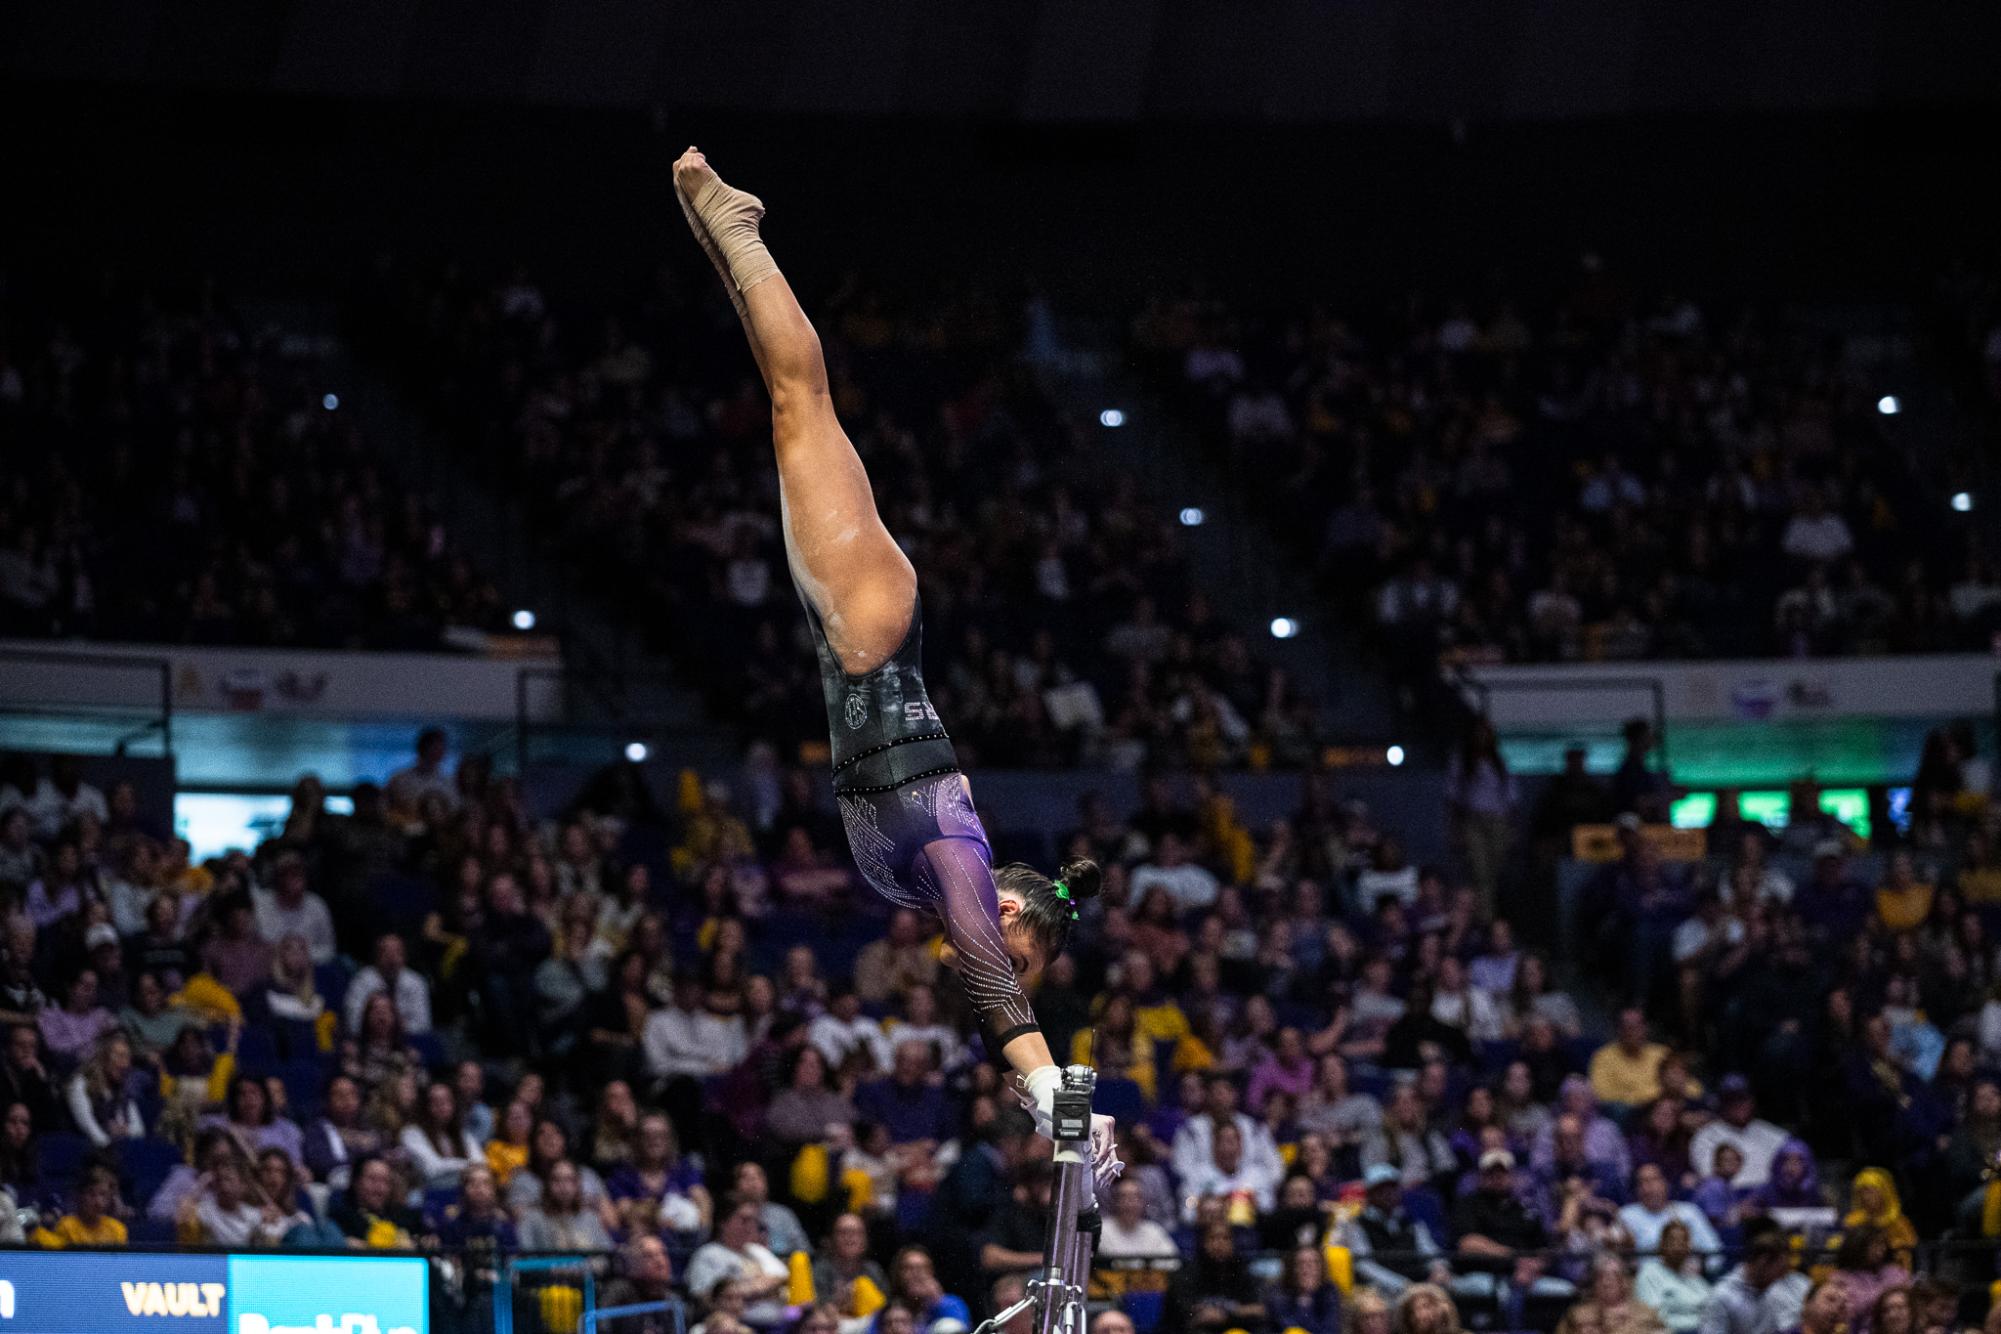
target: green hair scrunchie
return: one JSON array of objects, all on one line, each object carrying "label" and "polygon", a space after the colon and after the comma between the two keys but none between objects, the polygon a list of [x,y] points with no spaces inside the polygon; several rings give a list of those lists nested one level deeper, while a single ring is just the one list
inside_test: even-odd
[{"label": "green hair scrunchie", "polygon": [[[1058,898],[1071,904],[1071,895],[1068,885],[1064,880],[1056,879],[1051,882],[1053,890]],[[1073,922],[1079,920],[1080,916],[1079,911],[1073,902],[1071,905],[1070,918]]]}]

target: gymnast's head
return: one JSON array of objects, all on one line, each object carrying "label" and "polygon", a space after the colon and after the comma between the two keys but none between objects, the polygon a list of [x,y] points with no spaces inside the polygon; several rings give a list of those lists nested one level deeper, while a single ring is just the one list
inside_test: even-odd
[{"label": "gymnast's head", "polygon": [[1067,943],[1082,904],[1098,895],[1101,885],[1100,867],[1087,857],[1065,861],[1055,880],[1024,864],[1013,863],[994,868],[1001,928],[1014,969],[1025,985],[1032,985]]}]

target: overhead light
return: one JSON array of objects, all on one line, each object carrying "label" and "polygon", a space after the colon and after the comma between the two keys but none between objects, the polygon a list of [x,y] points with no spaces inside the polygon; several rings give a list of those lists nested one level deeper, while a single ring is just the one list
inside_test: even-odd
[{"label": "overhead light", "polygon": [[323,409],[330,412],[337,410],[341,404],[337,394],[329,392],[324,394],[321,401]]},{"label": "overhead light", "polygon": [[534,611],[524,608],[513,611],[511,622],[515,630],[523,632],[532,631],[537,623],[537,617]]},{"label": "overhead light", "polygon": [[1876,405],[1879,414],[1887,416],[1897,415],[1902,409],[1898,396],[1886,394],[1879,398]]},{"label": "overhead light", "polygon": [[1283,640],[1290,639],[1297,635],[1300,627],[1298,622],[1293,618],[1286,616],[1279,616],[1272,619],[1269,625],[1269,630],[1272,637]]},{"label": "overhead light", "polygon": [[1971,511],[1975,505],[1972,495],[1964,490],[1953,494],[1950,501],[1952,509],[1959,513],[1966,513]]},{"label": "overhead light", "polygon": [[1114,429],[1124,426],[1126,419],[1126,414],[1119,408],[1106,408],[1099,413],[1099,421],[1101,426],[1110,429]]},{"label": "overhead light", "polygon": [[1194,506],[1188,506],[1181,509],[1178,516],[1182,526],[1189,527],[1200,527],[1206,520],[1206,514],[1202,508]]},{"label": "overhead light", "polygon": [[626,759],[630,762],[637,764],[646,761],[650,753],[650,748],[642,741],[633,741],[626,744],[623,752]]},{"label": "overhead light", "polygon": [[1385,757],[1388,764],[1393,767],[1399,767],[1405,762],[1406,756],[1405,749],[1400,745],[1392,744],[1386,748]]}]

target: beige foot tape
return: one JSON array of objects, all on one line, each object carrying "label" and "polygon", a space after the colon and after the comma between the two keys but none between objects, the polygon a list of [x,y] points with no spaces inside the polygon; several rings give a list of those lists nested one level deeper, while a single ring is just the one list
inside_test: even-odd
[{"label": "beige foot tape", "polygon": [[756,197],[726,185],[712,173],[692,199],[684,199],[684,206],[691,207],[714,249],[719,251],[735,293],[742,294],[779,272],[757,229],[766,209]]},{"label": "beige foot tape", "polygon": [[675,189],[676,199],[693,234],[715,268],[740,319],[748,320],[747,306],[732,276],[727,262],[689,201],[677,185]]}]

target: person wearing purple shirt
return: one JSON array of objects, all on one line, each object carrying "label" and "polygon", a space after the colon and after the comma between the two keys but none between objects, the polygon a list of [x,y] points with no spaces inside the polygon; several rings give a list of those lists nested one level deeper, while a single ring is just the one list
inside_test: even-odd
[{"label": "person wearing purple shirt", "polygon": [[1468,981],[1472,986],[1497,998],[1505,998],[1513,991],[1517,967],[1521,956],[1515,945],[1511,924],[1507,919],[1496,917],[1489,927],[1487,949],[1469,962],[1467,970]]},{"label": "person wearing purple shirt", "polygon": [[858,1117],[886,1126],[893,1142],[900,1145],[927,1141],[939,1144],[953,1135],[953,1114],[945,1089],[930,1078],[930,1045],[914,1041],[897,1044],[889,1077],[864,1083],[857,1091],[855,1100]]},{"label": "person wearing purple shirt", "polygon": [[38,930],[45,930],[68,917],[82,911],[87,897],[96,897],[91,885],[92,877],[83,867],[79,846],[73,840],[64,840],[56,845],[51,865],[46,874],[28,886],[24,906],[25,914]]},{"label": "person wearing purple shirt", "polygon": [[304,1136],[300,1127],[290,1119],[277,1114],[264,1083],[257,1077],[238,1072],[230,1081],[225,1102],[225,1112],[202,1118],[201,1125],[218,1127],[228,1132],[248,1158],[253,1159],[264,1150],[274,1148],[284,1152],[295,1163],[303,1161]]},{"label": "person wearing purple shirt", "polygon": [[247,893],[234,892],[225,903],[218,905],[222,929],[202,950],[202,966],[227,990],[241,998],[268,985],[274,956],[274,947],[258,933],[252,903]]},{"label": "person wearing purple shirt", "polygon": [[103,1033],[116,1027],[116,1019],[109,1010],[97,1003],[97,979],[94,970],[86,967],[75,975],[65,993],[62,1005],[44,1008],[36,1019],[43,1043],[52,1056],[65,1068],[77,1064]]},{"label": "person wearing purple shirt", "polygon": [[1254,1067],[1248,1085],[1246,1102],[1253,1115],[1261,1115],[1268,1099],[1275,1091],[1290,1094],[1297,1103],[1313,1088],[1315,1064],[1299,1028],[1287,1027],[1280,1030],[1273,1046]]},{"label": "person wearing purple shirt", "polygon": [[1615,1123],[1598,1113],[1598,1103],[1588,1080],[1580,1075],[1571,1075],[1562,1083],[1557,1100],[1559,1116],[1546,1125],[1536,1138],[1531,1153],[1531,1165],[1537,1172],[1554,1165],[1557,1155],[1557,1137],[1559,1126],[1565,1117],[1574,1118],[1581,1131],[1582,1158],[1596,1168],[1602,1168],[1615,1184],[1614,1193],[1618,1194],[1631,1174],[1630,1152],[1626,1141]]}]

